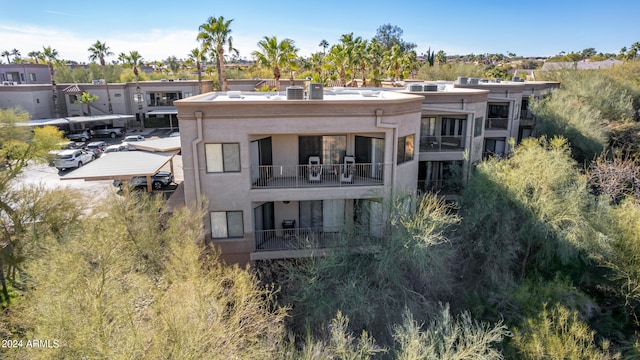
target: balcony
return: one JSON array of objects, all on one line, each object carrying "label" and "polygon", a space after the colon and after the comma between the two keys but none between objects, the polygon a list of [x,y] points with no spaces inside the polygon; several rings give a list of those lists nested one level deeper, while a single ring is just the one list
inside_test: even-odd
[{"label": "balcony", "polygon": [[465,136],[420,136],[420,151],[423,152],[456,151],[465,150]]},{"label": "balcony", "polygon": [[508,128],[509,119],[507,118],[488,118],[485,124],[485,129],[490,130],[507,130]]},{"label": "balcony", "polygon": [[[340,227],[320,227],[318,228],[301,228],[285,229],[263,230],[254,232],[256,252],[320,249],[334,248],[340,246],[350,246],[377,245],[382,238],[371,235],[367,236],[368,240],[363,243],[363,237],[357,237],[358,244],[349,244],[343,242],[356,238],[342,235],[344,230]],[[359,235],[366,234],[366,231],[359,231]]]},{"label": "balcony", "polygon": [[422,180],[418,181],[418,189],[427,192],[438,193],[442,195],[449,195],[460,194],[463,188],[462,179],[458,179],[450,178],[451,179],[437,180],[432,180],[426,181]]},{"label": "balcony", "polygon": [[322,164],[318,165],[270,165],[254,166],[251,168],[252,178],[252,189],[298,188],[321,187],[384,186],[384,173],[386,165],[383,163],[356,163],[345,166],[344,164],[326,165]]}]

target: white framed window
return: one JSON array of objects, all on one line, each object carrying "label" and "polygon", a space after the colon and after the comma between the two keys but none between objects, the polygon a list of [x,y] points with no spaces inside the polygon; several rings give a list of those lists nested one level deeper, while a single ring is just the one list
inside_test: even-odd
[{"label": "white framed window", "polygon": [[213,239],[236,238],[241,238],[244,236],[243,213],[242,211],[215,211],[210,213],[211,229],[211,235]]},{"label": "white framed window", "polygon": [[237,143],[213,143],[211,144],[205,144],[205,154],[207,170],[208,173],[233,172],[240,172],[240,145]]},{"label": "white framed window", "polygon": [[30,81],[35,82],[36,80],[36,74],[34,73],[29,73],[29,77]]}]

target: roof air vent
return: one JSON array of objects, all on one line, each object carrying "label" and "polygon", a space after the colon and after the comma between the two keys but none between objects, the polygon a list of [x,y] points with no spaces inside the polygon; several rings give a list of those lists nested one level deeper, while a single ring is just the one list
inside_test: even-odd
[{"label": "roof air vent", "polygon": [[235,98],[239,99],[242,98],[241,91],[227,91],[227,96],[230,98]]},{"label": "roof air vent", "polygon": [[287,100],[303,100],[304,98],[304,88],[300,86],[291,86],[286,88]]},{"label": "roof air vent", "polygon": [[425,84],[424,87],[424,91],[426,92],[430,92],[437,91],[438,89],[438,85],[436,84]]}]

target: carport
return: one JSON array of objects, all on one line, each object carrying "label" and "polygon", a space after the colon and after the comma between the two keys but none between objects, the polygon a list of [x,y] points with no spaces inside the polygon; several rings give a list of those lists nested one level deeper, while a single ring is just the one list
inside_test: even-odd
[{"label": "carport", "polygon": [[82,179],[86,181],[117,180],[121,180],[124,185],[132,178],[138,176],[143,176],[147,178],[147,190],[151,193],[152,187],[151,176],[154,175],[169,162],[171,172],[175,174],[173,160],[178,151],[153,152],[141,151],[129,151],[127,152],[115,152],[97,159],[75,170],[70,173],[60,177],[61,180],[65,180]]}]

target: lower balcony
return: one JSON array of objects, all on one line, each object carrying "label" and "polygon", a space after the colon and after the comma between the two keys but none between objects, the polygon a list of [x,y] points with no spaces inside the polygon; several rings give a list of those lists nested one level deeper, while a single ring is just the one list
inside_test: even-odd
[{"label": "lower balcony", "polygon": [[[302,228],[280,229],[255,231],[254,234],[256,247],[254,252],[296,251],[294,250],[315,250],[335,248],[341,246],[352,246],[356,248],[363,245],[362,232],[358,233],[357,244],[349,244],[350,240],[353,241],[354,237],[345,236],[344,229],[336,227],[335,228],[320,227],[316,228]],[[381,237],[370,234],[364,242],[371,246],[379,244]],[[382,228],[380,225],[380,232]]]},{"label": "lower balcony", "polygon": [[350,164],[331,164],[327,165],[323,164],[305,165],[270,165],[254,166],[251,168],[252,178],[252,189],[297,188],[322,187],[374,186],[380,186],[384,185],[384,180],[385,164],[381,163],[354,163]]}]

